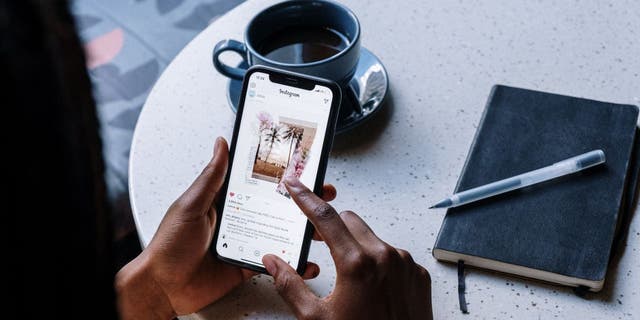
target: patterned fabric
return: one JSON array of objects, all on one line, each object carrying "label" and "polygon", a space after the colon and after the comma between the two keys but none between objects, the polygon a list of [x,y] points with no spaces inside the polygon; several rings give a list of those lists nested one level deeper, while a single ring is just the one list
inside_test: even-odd
[{"label": "patterned fabric", "polygon": [[77,21],[79,32],[84,41],[88,59],[88,67],[94,86],[94,92],[103,128],[102,133],[105,144],[105,155],[108,168],[108,181],[111,196],[126,190],[128,158],[132,133],[139,113],[148,93],[162,71],[182,48],[196,35],[210,23],[243,1],[241,0],[113,0],[108,1],[92,0],[76,0],[72,8]]},{"label": "patterned fabric", "polygon": [[150,90],[163,70],[186,44],[209,24],[245,0],[76,0],[71,7],[75,17],[78,31],[83,40],[87,57],[87,66],[91,78],[101,125],[108,192],[114,207],[114,223],[116,239],[124,237],[135,230],[131,221],[127,187],[128,175],[128,161],[133,130],[142,107]]}]

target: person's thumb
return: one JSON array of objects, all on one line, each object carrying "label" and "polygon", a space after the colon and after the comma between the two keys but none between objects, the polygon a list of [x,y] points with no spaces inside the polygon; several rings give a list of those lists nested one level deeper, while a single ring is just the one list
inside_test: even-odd
[{"label": "person's thumb", "polygon": [[192,184],[180,197],[177,202],[181,204],[183,209],[189,213],[198,214],[203,214],[207,212],[212,205],[215,197],[222,185],[225,179],[227,170],[229,157],[227,144],[225,138],[217,137],[212,158]]},{"label": "person's thumb", "polygon": [[320,300],[308,287],[301,278],[291,266],[275,255],[268,254],[263,257],[262,261],[269,274],[273,276],[276,289],[295,314],[297,318],[304,319],[313,318],[319,310]]}]

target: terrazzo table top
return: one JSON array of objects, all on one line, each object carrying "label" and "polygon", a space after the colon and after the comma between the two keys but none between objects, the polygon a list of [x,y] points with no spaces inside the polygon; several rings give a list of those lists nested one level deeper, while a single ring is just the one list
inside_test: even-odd
[{"label": "terrazzo table top", "polygon": [[[416,261],[426,267],[432,275],[434,316],[438,319],[640,319],[640,216],[633,217],[624,253],[611,265],[603,293],[578,298],[570,289],[478,270],[467,271],[467,297],[470,315],[462,315],[458,309],[456,269],[453,265],[440,263],[430,256],[445,210],[427,210],[428,205],[452,193],[492,85],[497,83],[620,103],[640,104],[640,1],[421,1],[370,1],[344,0],[359,18],[362,26],[362,45],[376,54],[386,66],[390,76],[391,95],[385,110],[369,123],[336,139],[325,180],[337,186],[338,197],[333,203],[338,210],[350,209],[360,214],[379,236],[395,246],[409,250]],[[230,140],[234,117],[226,98],[227,79],[215,71],[211,62],[212,48],[220,39],[231,38],[241,40],[244,28],[251,16],[275,1],[256,1],[244,3],[208,27],[179,54],[159,79],[142,110],[135,132],[130,161],[130,197],[141,241],[146,245],[152,237],[168,206],[192,181],[210,157],[215,136],[221,135]],[[293,317],[274,289],[270,277],[261,275],[192,317],[210,319],[288,319]],[[309,260],[318,262],[322,269],[320,277],[307,283],[318,293],[324,296],[331,291],[335,280],[335,271],[326,245],[314,242]]]}]

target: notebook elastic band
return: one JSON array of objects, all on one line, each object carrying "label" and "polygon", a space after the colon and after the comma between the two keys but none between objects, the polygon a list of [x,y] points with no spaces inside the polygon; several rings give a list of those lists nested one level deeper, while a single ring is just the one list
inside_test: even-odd
[{"label": "notebook elastic band", "polygon": [[585,298],[587,293],[589,292],[589,288],[581,285],[582,286],[575,287],[573,290],[576,295],[582,298]]},{"label": "notebook elastic band", "polygon": [[464,261],[459,259],[458,264],[458,289],[459,307],[463,314],[468,314],[467,305],[465,297],[465,293],[466,287],[465,282],[464,265]]}]

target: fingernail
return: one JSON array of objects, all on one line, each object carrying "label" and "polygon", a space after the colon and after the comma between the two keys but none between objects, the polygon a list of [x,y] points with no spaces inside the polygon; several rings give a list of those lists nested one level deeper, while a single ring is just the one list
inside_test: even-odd
[{"label": "fingernail", "polygon": [[213,152],[214,156],[216,154],[219,147],[219,145],[221,141],[221,137],[217,137],[214,143],[214,148]]},{"label": "fingernail", "polygon": [[263,261],[262,261],[269,274],[273,276],[274,275],[277,273],[277,265],[273,259],[273,258],[266,256],[262,258]]},{"label": "fingernail", "polygon": [[300,183],[299,179],[294,176],[287,176],[284,181],[286,185],[292,188],[299,188],[301,183]]},{"label": "fingernail", "polygon": [[214,149],[214,154],[221,149],[222,146],[225,141],[224,137],[220,136],[216,138]]}]

